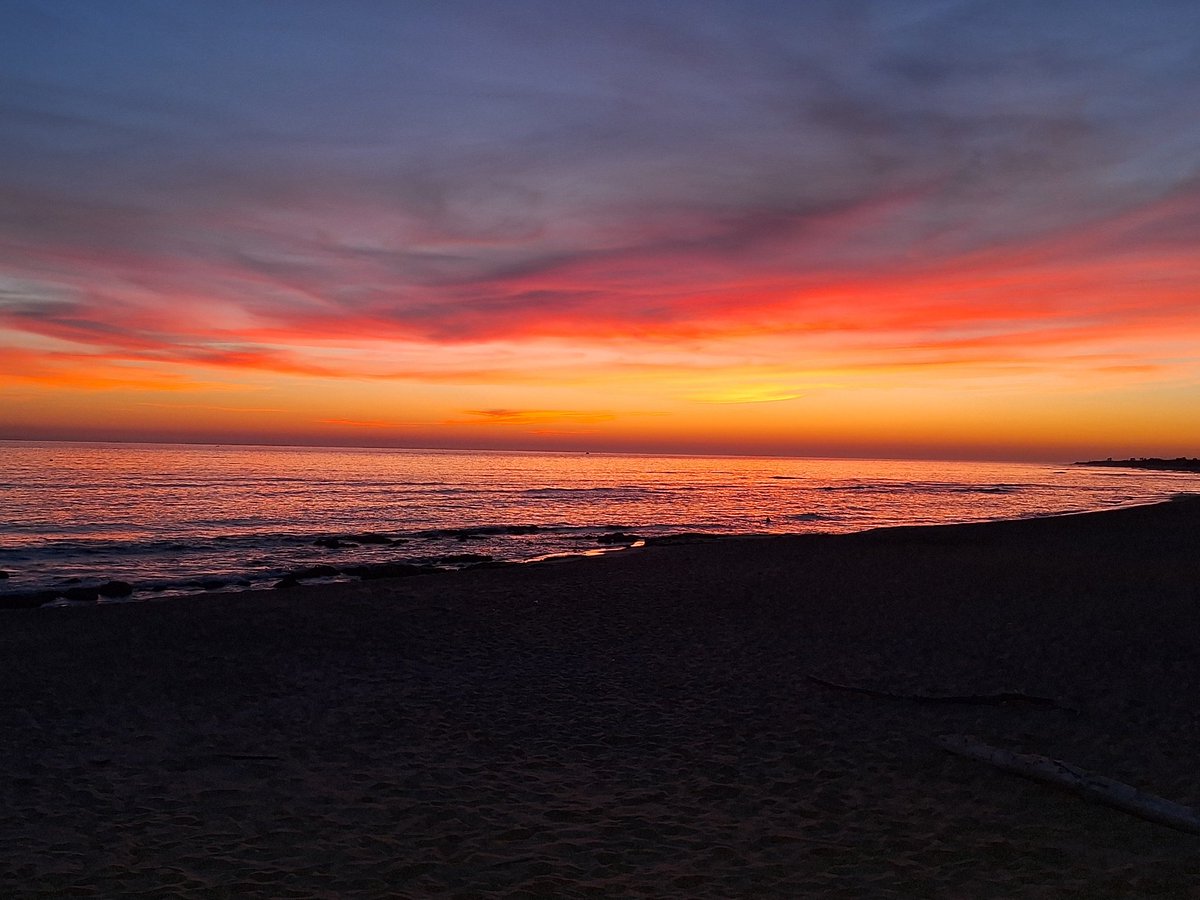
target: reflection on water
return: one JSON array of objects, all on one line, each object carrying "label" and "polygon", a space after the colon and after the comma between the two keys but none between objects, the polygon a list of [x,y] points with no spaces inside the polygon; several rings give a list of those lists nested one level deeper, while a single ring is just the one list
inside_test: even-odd
[{"label": "reflection on water", "polygon": [[[457,553],[515,560],[596,550],[604,534],[619,529],[637,537],[684,532],[734,533],[848,531],[893,524],[919,524],[1033,516],[1154,501],[1182,491],[1200,490],[1200,475],[1031,464],[856,460],[154,445],[48,444],[0,442],[0,568],[13,574],[0,590],[22,589],[78,578],[117,578],[193,591],[201,581],[262,583],[301,566],[330,561],[433,560]],[[350,540],[371,533],[380,540]]]}]

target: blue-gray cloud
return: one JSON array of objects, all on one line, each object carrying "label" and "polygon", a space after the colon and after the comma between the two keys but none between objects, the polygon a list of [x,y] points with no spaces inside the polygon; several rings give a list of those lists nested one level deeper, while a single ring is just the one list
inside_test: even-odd
[{"label": "blue-gray cloud", "polygon": [[[489,286],[585,266],[637,273],[661,259],[785,275],[946,259],[996,246],[1032,242],[1197,189],[1200,137],[1200,6],[1191,2],[677,2],[179,3],[9,0],[0,11],[0,270],[52,284],[92,267],[135,277],[158,260],[151,286],[165,290],[207,267],[283,286],[243,301],[284,317],[302,293],[348,312],[372,312],[445,338],[488,331],[487,321],[592,299],[552,289],[489,293]],[[830,224],[867,217],[834,240]],[[661,315],[687,317],[687,305],[666,304]]]}]

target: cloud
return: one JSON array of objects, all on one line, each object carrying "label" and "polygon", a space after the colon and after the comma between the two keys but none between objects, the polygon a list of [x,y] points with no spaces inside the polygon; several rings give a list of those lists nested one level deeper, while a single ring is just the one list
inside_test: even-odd
[{"label": "cloud", "polygon": [[485,409],[463,411],[472,418],[465,420],[458,420],[444,424],[479,424],[513,426],[524,426],[555,422],[596,423],[614,420],[615,416],[613,412],[566,410],[529,409]]},{"label": "cloud", "polygon": [[67,391],[148,390],[162,392],[185,392],[209,389],[213,384],[188,373],[134,364],[96,354],[75,354],[26,350],[19,347],[7,347],[0,345],[0,383],[27,383]]},{"label": "cloud", "polygon": [[1200,7],[1184,3],[930,3],[692,3],[685,17],[673,5],[516,3],[330,7],[315,2],[256,8],[230,3],[98,12],[88,4],[6,4],[0,21],[0,213],[0,323],[6,348],[54,347],[67,355],[23,360],[31,372],[101,371],[178,366],[307,377],[486,378],[570,369],[570,343],[582,369],[650,362],[677,347],[676,365],[832,366],[1054,362],[1055,348],[1106,347],[1125,332],[1151,344],[1196,335],[1194,234],[1199,226]]},{"label": "cloud", "polygon": [[318,424],[352,428],[357,429],[384,430],[415,427],[427,427],[437,423],[425,422],[400,422],[396,421],[371,419],[367,420],[340,418],[325,418],[317,420]]},{"label": "cloud", "polygon": [[799,399],[805,396],[805,392],[795,389],[765,385],[750,385],[726,389],[706,394],[695,395],[692,399],[699,402],[723,405],[736,404],[776,403]]}]

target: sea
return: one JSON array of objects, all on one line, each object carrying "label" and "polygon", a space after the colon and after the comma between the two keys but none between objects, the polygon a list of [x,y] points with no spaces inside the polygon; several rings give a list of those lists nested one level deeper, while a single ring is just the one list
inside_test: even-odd
[{"label": "sea", "polygon": [[[537,561],[564,556],[622,552],[656,541],[705,536],[859,531],[879,527],[1026,518],[1151,503],[1200,489],[1200,475],[1053,464],[578,453],[191,445],[14,442],[0,442],[0,600],[36,597],[40,603],[113,602],[359,578],[414,571]],[[116,584],[97,596],[92,589]]]}]

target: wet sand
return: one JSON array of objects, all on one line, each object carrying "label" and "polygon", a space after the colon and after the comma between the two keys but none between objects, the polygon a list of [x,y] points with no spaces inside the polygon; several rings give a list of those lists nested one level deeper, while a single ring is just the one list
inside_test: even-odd
[{"label": "wet sand", "polygon": [[[596,558],[366,583],[85,608],[7,611],[0,618],[0,896],[183,896],[1074,897],[1200,896],[1200,840],[947,753],[931,741],[939,733],[968,733],[1011,750],[1052,755],[1187,805],[1200,807],[1200,500],[1135,509],[1023,522],[658,546]],[[986,694],[1009,690],[1052,698],[1069,708],[933,704],[833,690],[808,677],[899,694]]]}]

